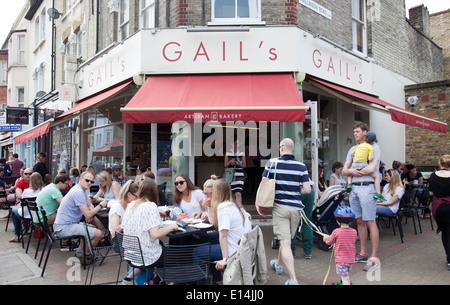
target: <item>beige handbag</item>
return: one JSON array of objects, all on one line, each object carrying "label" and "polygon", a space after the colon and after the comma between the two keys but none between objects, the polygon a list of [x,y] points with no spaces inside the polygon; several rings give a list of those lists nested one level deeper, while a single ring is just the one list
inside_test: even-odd
[{"label": "beige handbag", "polygon": [[257,191],[255,205],[265,208],[272,208],[274,205],[275,196],[276,174],[276,170],[277,162],[275,162],[274,176],[273,180],[269,178],[270,172],[272,171],[273,163],[271,165],[268,171],[266,176],[263,176]]}]

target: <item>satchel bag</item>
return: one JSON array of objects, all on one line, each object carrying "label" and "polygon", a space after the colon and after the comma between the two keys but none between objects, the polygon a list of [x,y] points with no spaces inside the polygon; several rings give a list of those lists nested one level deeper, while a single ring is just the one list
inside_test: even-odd
[{"label": "satchel bag", "polygon": [[[273,162],[267,173],[267,174],[264,178],[263,176],[257,191],[255,204],[261,207],[266,208],[272,208],[274,204],[275,197],[276,175],[276,171],[277,163],[278,162]],[[272,170],[273,163],[275,163],[274,178],[270,180],[269,176]]]},{"label": "satchel bag", "polygon": [[235,171],[236,167],[231,168],[227,167],[224,172],[223,178],[229,182],[230,184],[232,183],[234,179]]}]

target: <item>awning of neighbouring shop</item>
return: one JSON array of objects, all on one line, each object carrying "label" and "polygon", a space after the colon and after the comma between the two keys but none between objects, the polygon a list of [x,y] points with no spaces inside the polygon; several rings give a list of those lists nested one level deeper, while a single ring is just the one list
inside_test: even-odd
[{"label": "awning of neighbouring shop", "polygon": [[[104,147],[94,151],[92,155],[95,156],[122,156],[123,154],[123,142],[119,140],[121,139],[115,138],[113,138],[115,139]],[[120,149],[115,149],[113,148],[118,148],[116,147],[120,147]]]},{"label": "awning of neighbouring shop", "polygon": [[179,121],[194,122],[216,121],[220,122],[235,121],[268,121],[297,122],[305,120],[305,111],[308,107],[303,102],[291,73],[272,73],[268,74],[233,74],[149,76],[143,85],[126,106],[122,109],[123,123],[171,123]]},{"label": "awning of neighbouring shop", "polygon": [[66,121],[74,117],[74,116],[78,116],[90,110],[94,107],[99,107],[100,103],[108,99],[113,97],[118,94],[123,90],[125,90],[132,81],[128,81],[124,83],[111,88],[103,92],[93,96],[80,101],[74,106],[59,116],[55,120],[55,124],[58,124],[64,121]]},{"label": "awning of neighbouring shop", "polygon": [[[447,123],[442,122],[425,117],[398,107],[382,100],[377,97],[347,88],[312,77],[308,75],[306,80],[311,80],[311,84],[312,84],[346,101],[353,104],[364,107],[370,106],[368,107],[375,110],[381,110],[391,114],[391,119],[396,122],[408,125],[445,133],[447,132]],[[374,104],[382,107],[371,107],[370,104]],[[355,101],[347,96],[358,99]],[[345,95],[339,94],[339,92],[344,94]],[[364,104],[369,103],[369,106]]]},{"label": "awning of neighbouring shop", "polygon": [[50,123],[54,121],[54,119],[50,119],[46,121],[22,133],[18,135],[14,138],[14,142],[17,146],[19,144],[35,138],[49,132],[50,124]]}]

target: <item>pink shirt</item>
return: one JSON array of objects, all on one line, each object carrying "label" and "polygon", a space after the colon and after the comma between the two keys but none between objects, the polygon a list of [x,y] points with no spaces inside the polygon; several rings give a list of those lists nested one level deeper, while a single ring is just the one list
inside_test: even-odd
[{"label": "pink shirt", "polygon": [[335,263],[343,263],[354,264],[355,262],[356,249],[355,245],[357,237],[357,232],[355,229],[348,227],[343,227],[335,229],[332,233],[331,236],[325,239],[325,243],[329,245],[335,244]]}]

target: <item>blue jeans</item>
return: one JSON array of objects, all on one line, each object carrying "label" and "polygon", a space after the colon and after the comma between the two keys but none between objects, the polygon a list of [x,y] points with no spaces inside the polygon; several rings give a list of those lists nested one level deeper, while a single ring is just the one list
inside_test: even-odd
[{"label": "blue jeans", "polygon": [[13,223],[15,229],[15,233],[13,233],[17,236],[19,236],[22,231],[21,224],[23,219],[19,214],[18,210],[23,208],[20,206],[16,206],[12,208],[12,213],[11,215]]},{"label": "blue jeans", "polygon": [[390,216],[392,216],[396,214],[387,206],[383,206],[377,205],[376,209],[376,213],[379,214]]},{"label": "blue jeans", "polygon": [[[211,240],[210,264],[210,270],[214,280],[216,282],[222,281],[222,275],[221,271],[216,269],[215,266],[215,261],[220,260],[222,259],[222,255],[220,246],[218,238],[214,240]],[[202,246],[198,247],[194,250],[194,258],[199,256],[197,254],[196,256],[196,251],[201,251],[200,247]]]}]

